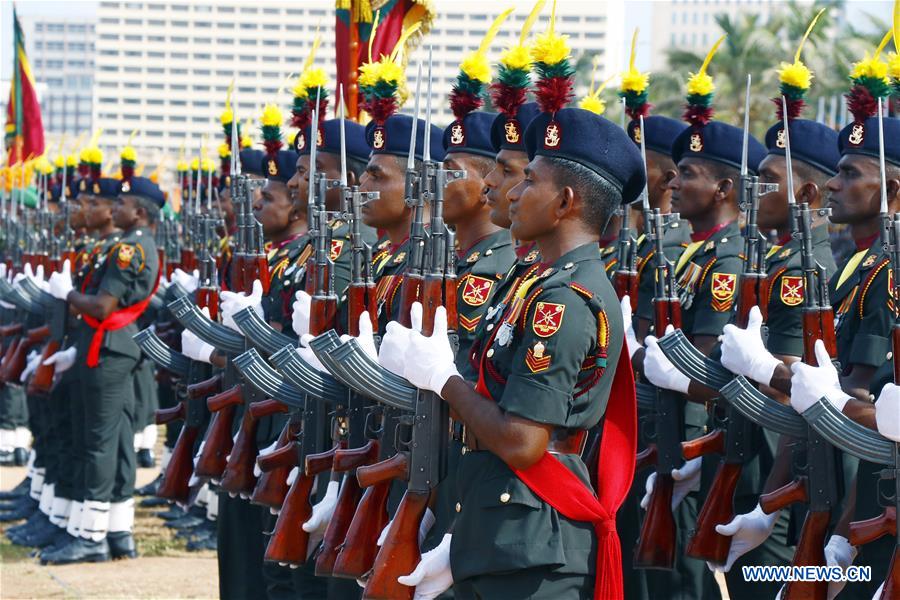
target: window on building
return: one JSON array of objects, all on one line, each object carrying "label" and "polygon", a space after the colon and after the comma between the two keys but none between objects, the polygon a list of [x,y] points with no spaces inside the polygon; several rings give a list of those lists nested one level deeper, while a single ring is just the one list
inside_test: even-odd
[{"label": "window on building", "polygon": [[244,14],[254,14],[258,13],[258,8],[254,6],[244,6],[239,10]]},{"label": "window on building", "polygon": [[326,16],[326,11],[321,9],[311,9],[309,12],[310,16]]},{"label": "window on building", "polygon": [[188,38],[184,36],[170,36],[170,39],[171,43],[179,43],[183,44],[188,42]]},{"label": "window on building", "polygon": [[118,72],[120,67],[116,66],[105,65],[100,67],[100,70],[106,72]]},{"label": "window on building", "polygon": [[130,18],[132,19],[125,19],[125,25],[139,26],[143,24],[143,21],[140,19],[136,19]]},{"label": "window on building", "polygon": [[268,39],[263,41],[263,45],[269,47],[278,47],[280,44],[279,40],[270,40]]},{"label": "window on building", "polygon": [[277,15],[281,12],[279,8],[264,8],[263,11],[264,14]]},{"label": "window on building", "polygon": [[186,103],[187,104],[185,100],[175,99],[169,99],[169,105],[174,106],[186,106]]},{"label": "window on building", "polygon": [[105,24],[118,25],[119,23],[119,18],[103,17],[99,20],[101,24]]},{"label": "window on building", "polygon": [[147,69],[147,73],[150,74],[160,74],[164,73],[165,69],[161,67],[148,67]]},{"label": "window on building", "polygon": [[212,43],[212,39],[207,37],[195,37],[194,39],[194,43],[198,45],[208,45]]},{"label": "window on building", "polygon": [[211,86],[208,85],[196,84],[192,86],[193,91],[197,92],[201,92],[210,91],[211,87]]},{"label": "window on building", "polygon": [[112,89],[118,88],[118,82],[114,82],[104,81],[99,83],[99,87],[101,88]]},{"label": "window on building", "polygon": [[192,102],[192,106],[195,108],[209,108],[210,106],[210,102],[208,101],[198,101],[196,100]]},{"label": "window on building", "polygon": [[196,76],[207,76],[211,75],[211,71],[208,69],[194,69],[192,73]]},{"label": "window on building", "polygon": [[249,55],[243,54],[239,56],[240,61],[253,62],[257,59],[255,55]]},{"label": "window on building", "polygon": [[181,27],[185,28],[188,27],[188,22],[183,20],[174,20],[170,22],[173,27]]},{"label": "window on building", "polygon": [[170,57],[171,59],[180,60],[187,60],[188,56],[188,54],[184,52],[172,52],[170,53]]},{"label": "window on building", "polygon": [[188,11],[188,7],[187,5],[177,4],[172,4],[174,5],[170,5],[171,10],[175,12],[186,12]]},{"label": "window on building", "polygon": [[300,40],[294,39],[289,39],[285,41],[285,45],[288,47],[300,47],[305,45],[305,42]]},{"label": "window on building", "polygon": [[124,82],[124,87],[128,89],[140,89],[141,87],[141,83],[139,82]]},{"label": "window on building", "polygon": [[234,56],[230,54],[216,54],[216,60],[219,61],[232,61],[234,58]]},{"label": "window on building", "polygon": [[300,16],[304,14],[305,13],[304,9],[287,8],[285,11],[286,14],[290,16]]},{"label": "window on building", "polygon": [[212,23],[208,21],[195,21],[194,24],[195,28],[210,28],[212,27]]},{"label": "window on building", "polygon": [[141,103],[140,99],[136,98],[125,98],[124,101],[125,104],[134,105],[138,105]]},{"label": "window on building", "polygon": [[173,75],[186,75],[188,74],[187,69],[183,68],[171,68],[169,72]]},{"label": "window on building", "polygon": [[165,26],[165,21],[163,20],[155,19],[152,19],[148,20],[148,25],[158,27]]},{"label": "window on building", "polygon": [[265,95],[273,95],[277,93],[278,89],[275,87],[263,87],[261,91]]},{"label": "window on building", "polygon": [[172,122],[186,122],[187,118],[183,115],[170,115],[169,117],[169,121]]},{"label": "window on building", "polygon": [[46,60],[46,67],[49,69],[62,69],[64,64],[63,60]]},{"label": "window on building", "polygon": [[151,83],[147,83],[146,85],[147,89],[157,90],[161,90],[165,87],[163,83],[157,82],[153,82]]},{"label": "window on building", "polygon": [[224,22],[224,21],[217,24],[219,29],[234,29],[235,25],[233,22]]},{"label": "window on building", "polygon": [[[34,42],[34,46],[36,50],[42,50],[44,45],[42,41],[39,40]],[[115,36],[115,37],[111,39],[117,39],[117,36]]]},{"label": "window on building", "polygon": [[152,4],[148,4],[147,6],[149,10],[154,11],[160,11],[165,10],[165,5],[163,4],[158,4],[154,3]]},{"label": "window on building", "polygon": [[212,6],[210,5],[196,5],[195,3],[194,8],[194,12],[201,13],[211,13],[212,11]]},{"label": "window on building", "polygon": [[148,51],[147,53],[147,57],[150,58],[165,58],[165,53],[160,51]]},{"label": "window on building", "polygon": [[47,50],[52,51],[60,51],[60,52],[64,50],[64,46],[63,42],[48,41],[46,45]]},{"label": "window on building", "polygon": [[211,55],[208,53],[194,53],[193,57],[194,57],[195,60],[207,60],[211,59]]},{"label": "window on building", "polygon": [[287,23],[285,25],[285,30],[288,31],[295,31],[295,32],[304,30],[303,24]]},{"label": "window on building", "polygon": [[124,67],[123,71],[127,73],[141,73],[142,70],[141,67],[131,67],[128,66]]},{"label": "window on building", "polygon": [[276,31],[280,29],[280,24],[276,23],[270,23],[268,24],[263,24],[263,29],[266,30],[272,30]]},{"label": "window on building", "polygon": [[169,89],[175,91],[186,91],[187,89],[187,85],[185,84],[174,84],[170,83],[169,85]]},{"label": "window on building", "polygon": [[258,24],[256,23],[251,23],[245,22],[240,24],[240,28],[244,30],[254,30],[258,29]]},{"label": "window on building", "polygon": [[231,6],[217,6],[217,12],[222,13],[234,13],[235,11],[235,7]]},{"label": "window on building", "polygon": [[36,23],[35,26],[35,31],[39,32],[43,32],[44,30],[44,24],[42,23]]},{"label": "window on building", "polygon": [[241,38],[239,42],[241,44],[239,45],[250,46],[254,46],[258,44],[258,41],[255,39],[245,38]]}]

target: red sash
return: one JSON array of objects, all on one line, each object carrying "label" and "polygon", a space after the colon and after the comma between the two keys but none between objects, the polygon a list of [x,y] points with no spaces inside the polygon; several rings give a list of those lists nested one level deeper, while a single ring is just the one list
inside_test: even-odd
[{"label": "red sash", "polygon": [[155,284],[149,296],[136,304],[114,311],[102,322],[86,314],[82,314],[84,322],[95,330],[90,343],[86,363],[89,368],[94,368],[98,366],[100,353],[102,347],[104,335],[107,331],[113,331],[123,328],[137,320],[145,311],[158,288],[160,280],[160,271],[158,271]]},{"label": "red sash", "polygon": [[[616,529],[616,513],[627,495],[633,480],[637,437],[636,393],[631,363],[625,340],[623,342],[606,411],[598,456],[597,475],[599,491],[598,496],[551,453],[547,451],[538,462],[524,470],[512,469],[520,480],[535,494],[568,519],[593,523],[598,540],[594,599],[599,600],[618,600],[624,598],[621,548]],[[490,398],[484,379],[484,362],[482,359],[476,391]],[[601,471],[603,465],[612,465],[605,471]]]}]

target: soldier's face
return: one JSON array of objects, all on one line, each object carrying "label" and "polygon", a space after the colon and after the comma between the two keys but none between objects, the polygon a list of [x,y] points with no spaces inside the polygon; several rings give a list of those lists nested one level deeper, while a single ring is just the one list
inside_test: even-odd
[{"label": "soldier's face", "polygon": [[[786,161],[784,157],[773,155],[768,155],[760,164],[758,170],[760,183],[776,183],[779,187],[778,191],[764,194],[759,197],[758,224],[761,229],[774,229],[783,228],[790,218],[790,214],[787,195],[787,182]],[[795,190],[799,188],[799,183],[795,175],[794,181]]]},{"label": "soldier's face", "polygon": [[880,171],[877,159],[859,155],[844,155],[838,164],[838,173],[826,183],[830,196],[827,205],[832,210],[830,219],[833,223],[852,224],[863,222],[877,216],[880,211]]},{"label": "soldier's face", "polygon": [[128,230],[134,227],[139,217],[138,211],[139,207],[135,197],[128,195],[120,195],[112,205],[112,220],[114,225],[118,228],[124,230]]},{"label": "soldier's face", "polygon": [[538,156],[525,167],[524,179],[512,188],[507,195],[509,206],[510,230],[513,237],[526,241],[535,241],[553,232],[558,222],[555,212],[560,203],[560,197],[564,189],[555,181],[553,169],[543,157]]},{"label": "soldier's face", "polygon": [[70,200],[69,211],[69,215],[70,225],[72,229],[79,229],[85,227],[85,217],[84,204],[80,195],[76,199]]},{"label": "soldier's face", "polygon": [[487,200],[484,192],[485,188],[484,181],[476,164],[476,157],[462,153],[453,153],[444,159],[445,168],[452,170],[466,170],[466,179],[454,181],[448,184],[445,191],[443,217],[447,224],[454,225],[479,218],[484,219],[487,208]]},{"label": "soldier's face", "polygon": [[254,216],[262,225],[264,237],[268,239],[276,237],[287,229],[298,217],[299,212],[293,203],[285,183],[270,179],[262,190],[260,199],[254,202]]},{"label": "soldier's face", "polygon": [[691,158],[684,158],[678,164],[678,175],[670,182],[669,187],[672,191],[671,206],[672,211],[680,213],[682,218],[689,220],[706,215],[713,206],[719,187],[719,181],[714,175],[705,161]]},{"label": "soldier's face", "polygon": [[[651,209],[659,208],[662,214],[671,212],[670,200],[671,196],[670,182],[677,176],[677,170],[671,158],[664,154],[651,150],[646,150],[649,204]],[[636,208],[640,208],[639,204]]]},{"label": "soldier's face", "polygon": [[493,169],[484,179],[487,203],[490,209],[489,215],[491,222],[498,226],[509,229],[511,225],[509,214],[509,201],[507,196],[511,189],[520,183],[525,177],[524,170],[528,163],[527,153],[503,149],[497,155],[495,165]]},{"label": "soldier's face", "polygon": [[307,210],[308,199],[309,155],[298,157],[296,164],[296,170],[294,174],[287,183],[287,187],[292,200],[297,207],[302,210]]},{"label": "soldier's face", "polygon": [[88,202],[88,207],[85,215],[87,228],[98,229],[107,225],[112,222],[112,200],[94,196],[90,196]]},{"label": "soldier's face", "polygon": [[408,218],[410,208],[406,207],[404,200],[405,173],[396,157],[391,155],[378,154],[371,157],[367,165],[366,170],[360,179],[360,192],[378,191],[381,196],[377,199],[366,202],[361,209],[362,218],[366,225],[376,228],[389,228]]},{"label": "soldier's face", "polygon": [[218,201],[222,216],[226,225],[226,229],[230,231],[234,227],[236,220],[235,218],[234,207],[229,187],[225,185],[218,194]]}]

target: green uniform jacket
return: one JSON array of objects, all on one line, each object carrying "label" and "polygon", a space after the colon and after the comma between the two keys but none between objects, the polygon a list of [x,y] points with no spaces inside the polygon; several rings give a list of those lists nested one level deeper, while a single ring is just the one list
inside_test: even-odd
[{"label": "green uniform jacket", "polygon": [[[604,415],[618,358],[622,348],[623,328],[615,294],[606,276],[597,244],[584,244],[563,256],[527,286],[524,303],[514,302],[502,312],[485,315],[487,341],[482,343],[486,386],[491,396],[503,410],[526,419],[555,426],[561,435],[594,427]],[[595,571],[596,543],[591,524],[568,520],[535,495],[497,456],[487,451],[474,451],[461,456],[457,476],[458,504],[450,555],[453,578],[458,582],[476,576],[543,567],[561,574],[587,575]],[[559,454],[558,458],[589,486],[588,470],[578,454]]]},{"label": "green uniform jacket", "polygon": [[[650,238],[643,234],[637,238],[637,251],[636,268],[638,275],[638,297],[633,324],[637,323],[636,319],[643,319],[651,322],[651,332],[654,318],[653,301],[656,291],[655,246]],[[690,225],[686,221],[668,218],[664,221],[663,252],[665,256],[672,264],[676,264],[681,254],[690,242]]]},{"label": "green uniform jacket", "polygon": [[379,333],[383,334],[389,321],[398,319],[400,310],[400,290],[407,263],[410,243],[408,239],[395,247],[392,246],[388,238],[375,245],[372,262],[372,270],[376,288]]},{"label": "green uniform jacket", "polygon": [[849,261],[837,269],[829,284],[830,299],[835,311],[835,323],[838,351],[838,359],[845,373],[849,372],[850,365],[857,364],[879,367],[884,363],[890,351],[890,333],[893,320],[893,301],[889,292],[890,257],[884,253],[880,238],[863,255],[861,251],[851,257]]},{"label": "green uniform jacket", "polygon": [[457,270],[458,279],[457,290],[457,305],[459,320],[458,336],[460,341],[456,360],[457,368],[462,369],[467,364],[472,343],[475,339],[476,331],[502,280],[516,261],[509,232],[504,229],[485,237],[460,255]]},{"label": "green uniform jacket", "polygon": [[[147,228],[139,228],[109,236],[98,244],[82,280],[83,292],[89,295],[96,295],[102,291],[118,299],[119,310],[139,303],[150,296],[158,280],[159,266],[157,250],[152,232]],[[136,322],[116,330],[105,332],[102,349],[138,359],[142,352],[132,338],[139,331]],[[89,345],[95,330],[82,322],[80,340],[78,347],[78,361],[86,360]]]}]

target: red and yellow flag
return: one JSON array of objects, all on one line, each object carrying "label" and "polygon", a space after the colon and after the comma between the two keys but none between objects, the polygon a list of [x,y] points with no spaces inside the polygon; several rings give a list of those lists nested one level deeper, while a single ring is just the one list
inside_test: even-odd
[{"label": "red and yellow flag", "polygon": [[[348,118],[357,119],[361,100],[357,85],[358,67],[367,62],[370,52],[374,61],[382,54],[389,55],[397,43],[403,31],[417,23],[421,23],[418,34],[406,41],[404,59],[409,50],[417,44],[422,35],[427,33],[436,15],[432,0],[336,0],[336,14],[335,39],[337,78],[334,98],[338,97],[337,91],[343,86]],[[370,41],[376,18],[375,39]]]},{"label": "red and yellow flag", "polygon": [[14,33],[13,66],[5,129],[5,139],[9,166],[18,162],[23,158],[39,156],[44,153],[44,134],[39,104],[35,87],[35,83],[29,62],[26,55],[23,32],[14,7]]}]

